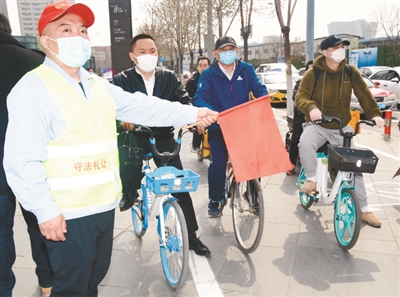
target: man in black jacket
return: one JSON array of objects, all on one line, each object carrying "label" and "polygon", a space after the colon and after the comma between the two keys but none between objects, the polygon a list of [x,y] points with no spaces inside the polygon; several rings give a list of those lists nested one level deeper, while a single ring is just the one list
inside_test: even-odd
[{"label": "man in black jacket", "polygon": [[[140,34],[131,39],[129,56],[135,64],[134,67],[123,71],[113,77],[113,83],[126,91],[133,93],[138,91],[146,94],[149,96],[155,96],[167,100],[184,104],[190,104],[191,100],[181,82],[172,71],[157,67],[158,57],[158,50],[154,39],[150,35],[144,34]],[[191,198],[189,193],[179,193],[176,196],[184,214],[189,235],[189,248],[199,255],[204,255],[211,254],[209,250],[199,239],[196,235],[198,227]],[[157,148],[160,152],[164,152],[168,151],[173,152],[175,147],[174,132],[174,127],[151,127],[157,144]],[[148,135],[135,134],[138,141],[139,147],[143,148],[146,152],[150,152],[150,145]],[[184,168],[183,167],[179,156],[170,161],[170,165],[180,169]],[[133,123],[120,122],[126,130],[133,130]],[[154,160],[158,167],[162,161],[156,158]]]},{"label": "man in black jacket", "polygon": [[[204,56],[200,56],[197,61],[197,70],[192,76],[186,83],[186,90],[191,98],[193,98],[195,94],[197,89],[197,85],[199,78],[201,74],[205,69],[209,67],[210,63],[210,59]],[[197,153],[199,149],[202,137],[196,130],[193,134],[192,145],[191,152]]]},{"label": "man in black jacket", "polygon": [[[0,152],[1,160],[3,160],[4,152],[5,133],[7,128],[8,118],[8,113],[6,103],[7,96],[11,90],[24,74],[42,64],[44,57],[44,53],[27,49],[11,35],[11,28],[8,20],[4,15],[0,13],[0,81],[1,85],[0,92]],[[8,297],[12,295],[12,290],[15,284],[15,276],[12,270],[12,266],[16,258],[16,254],[13,236],[14,215],[16,208],[16,200],[14,195],[7,183],[4,170],[3,164],[1,161],[0,180],[0,289],[0,296]],[[27,212],[21,207],[24,218],[28,226],[28,232],[30,237],[32,252],[32,256],[37,265],[36,271],[42,291],[42,296],[49,296],[52,284],[51,282],[52,272],[48,258],[46,246],[42,238],[36,218],[31,212]]]}]

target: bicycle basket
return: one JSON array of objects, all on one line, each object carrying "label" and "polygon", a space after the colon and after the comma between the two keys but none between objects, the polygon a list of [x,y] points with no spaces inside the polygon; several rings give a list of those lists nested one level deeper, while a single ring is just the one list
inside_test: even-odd
[{"label": "bicycle basket", "polygon": [[361,172],[368,173],[374,173],[379,159],[371,150],[363,149],[357,149],[340,146],[333,146],[329,145],[328,152],[329,150],[329,164],[334,168],[343,171]]},{"label": "bicycle basket", "polygon": [[146,173],[146,182],[147,186],[153,193],[158,194],[163,194],[185,192],[191,192],[196,191],[199,183],[200,175],[190,170],[180,170],[171,166],[159,167],[155,172]]}]

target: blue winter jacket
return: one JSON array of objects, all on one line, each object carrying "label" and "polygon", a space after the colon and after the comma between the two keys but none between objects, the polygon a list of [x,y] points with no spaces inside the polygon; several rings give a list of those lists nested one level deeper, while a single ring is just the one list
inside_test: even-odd
[{"label": "blue winter jacket", "polygon": [[[253,66],[250,64],[242,61],[236,60],[236,66],[232,80],[229,80],[219,67],[218,61],[214,61],[212,65],[202,72],[198,82],[198,87],[194,97],[192,98],[195,106],[202,107],[207,107],[213,110],[220,112],[249,101],[249,92],[251,91],[256,98],[266,95],[268,93],[265,85],[261,83],[254,70]],[[220,129],[219,125],[215,123],[210,126],[209,129]]]}]

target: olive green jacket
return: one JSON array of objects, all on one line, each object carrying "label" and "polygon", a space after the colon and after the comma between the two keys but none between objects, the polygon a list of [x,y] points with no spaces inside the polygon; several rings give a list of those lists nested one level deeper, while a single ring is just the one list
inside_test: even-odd
[{"label": "olive green jacket", "polygon": [[[316,108],[320,109],[323,115],[339,117],[342,121],[343,127],[347,125],[351,118],[350,109],[350,103],[353,88],[355,96],[356,96],[368,119],[381,115],[380,110],[373,96],[360,73],[355,67],[350,65],[352,71],[351,80],[344,68],[348,60],[343,60],[337,70],[333,70],[327,66],[324,55],[321,55],[314,60],[314,67],[320,68],[320,76],[315,86],[315,79],[314,70],[310,69],[306,72],[300,84],[296,97],[296,105],[301,112],[305,114],[306,122],[310,121],[309,112]],[[335,121],[331,123],[322,123],[321,126],[333,129],[339,127]]]}]

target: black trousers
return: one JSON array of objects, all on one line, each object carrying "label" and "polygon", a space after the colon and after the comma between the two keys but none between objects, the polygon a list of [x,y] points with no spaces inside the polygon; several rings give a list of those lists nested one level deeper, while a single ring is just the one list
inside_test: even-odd
[{"label": "black trousers", "polygon": [[51,265],[54,271],[53,284],[51,295],[53,297],[93,297],[98,295],[98,286],[105,276],[110,265],[113,239],[113,234],[115,209],[106,212],[75,219],[67,220],[67,226],[66,241],[59,241],[57,242],[44,239],[47,246]]},{"label": "black trousers", "polygon": [[20,206],[24,218],[27,225],[27,229],[30,239],[31,249],[32,253],[32,257],[36,265],[35,271],[39,281],[39,285],[45,288],[52,287],[52,282],[53,272],[51,268],[50,262],[46,245],[44,241],[43,242],[43,237],[39,228],[37,219],[35,215],[31,212],[26,211],[22,206]]},{"label": "black trousers", "polygon": [[292,164],[296,166],[297,162],[298,154],[298,146],[300,138],[300,137],[303,131],[302,125],[305,121],[304,116],[304,114],[300,114],[299,112],[295,112],[294,114],[293,121],[293,129],[291,143],[289,150],[289,157]]},{"label": "black trousers", "polygon": [[[188,234],[193,234],[198,230],[198,226],[192,201],[191,197],[189,193],[177,193],[172,196],[176,197],[185,217],[186,222],[188,231]],[[161,152],[173,152],[175,147],[175,141],[172,135],[170,138],[156,138],[157,151]],[[139,147],[144,149],[146,153],[151,152],[149,138],[145,136],[137,135],[135,134],[137,138]],[[179,154],[176,158],[172,159],[169,163],[170,166],[174,166],[178,169],[183,169],[183,168]],[[161,159],[153,158],[156,165],[159,167],[161,163]]]},{"label": "black trousers", "polygon": [[199,132],[195,131],[193,132],[192,141],[192,147],[195,148],[199,148],[200,146],[203,135],[198,133]]}]

